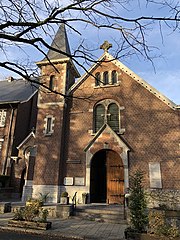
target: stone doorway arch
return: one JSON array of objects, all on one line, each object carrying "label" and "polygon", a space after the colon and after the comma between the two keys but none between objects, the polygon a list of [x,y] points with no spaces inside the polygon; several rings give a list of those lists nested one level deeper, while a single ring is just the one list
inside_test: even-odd
[{"label": "stone doorway arch", "polygon": [[[86,190],[89,194],[91,191],[91,163],[95,154],[99,152],[104,150],[107,151],[112,151],[116,153],[117,159],[119,155],[119,157],[122,161],[122,163],[116,165],[121,165],[123,170],[124,178],[124,186],[123,190],[129,187],[129,170],[128,157],[128,153],[130,149],[127,144],[123,141],[123,139],[116,134],[107,124],[105,124],[89,143],[84,150],[86,154]],[[90,197],[89,200],[91,202]],[[121,179],[117,180],[120,181]]]}]

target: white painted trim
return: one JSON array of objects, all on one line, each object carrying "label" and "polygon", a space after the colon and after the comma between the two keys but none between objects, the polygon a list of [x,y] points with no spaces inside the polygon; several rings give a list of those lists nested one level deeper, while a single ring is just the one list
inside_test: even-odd
[{"label": "white painted trim", "polygon": [[62,58],[51,60],[44,60],[37,62],[36,61],[37,66],[45,65],[49,65],[51,63],[55,64],[56,63],[60,63],[67,62],[71,59],[68,57],[64,57],[66,58]]},{"label": "white painted trim", "polygon": [[63,107],[64,105],[64,101],[62,98],[62,102],[56,102],[42,103],[38,103],[37,106],[38,108],[42,108],[45,109],[50,107],[48,106],[52,106]]},{"label": "white painted trim", "polygon": [[42,61],[44,60],[37,62],[36,63],[39,68],[42,64],[42,66],[45,65],[50,65],[52,62],[52,64],[65,63],[70,62],[72,66],[75,71],[77,77],[80,77],[80,75],[76,67],[73,62],[69,57],[65,57],[65,58],[56,59],[52,60],[48,60]]},{"label": "white painted trim", "polygon": [[33,131],[31,131],[29,135],[17,146],[18,151],[22,146],[23,145],[32,137],[35,138],[35,135]]},{"label": "white painted trim", "polygon": [[5,138],[0,138],[0,152],[1,150],[3,145],[4,139]]},{"label": "white painted trim", "polygon": [[[0,127],[5,127],[6,123],[7,114],[7,110],[5,109],[0,109]],[[2,119],[4,118],[6,120],[3,121]],[[4,125],[3,123],[4,122]]]},{"label": "white painted trim", "polygon": [[[52,135],[50,134],[54,133],[54,129],[53,129],[55,124],[54,123],[55,119],[56,118],[51,115],[46,115],[46,117],[44,119],[44,128],[43,133],[46,135]],[[47,132],[47,119],[50,118],[51,119],[50,130],[51,131]]]}]

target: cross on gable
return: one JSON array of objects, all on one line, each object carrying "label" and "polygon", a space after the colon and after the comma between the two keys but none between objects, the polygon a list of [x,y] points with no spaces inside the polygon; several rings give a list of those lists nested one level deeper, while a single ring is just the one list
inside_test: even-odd
[{"label": "cross on gable", "polygon": [[101,47],[99,48],[104,50],[104,52],[108,52],[108,49],[112,47],[112,44],[107,41],[103,41],[105,42],[100,46]]}]

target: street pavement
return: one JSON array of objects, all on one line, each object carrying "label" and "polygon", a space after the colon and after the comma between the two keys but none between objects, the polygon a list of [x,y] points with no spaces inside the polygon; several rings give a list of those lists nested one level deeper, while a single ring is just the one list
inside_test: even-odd
[{"label": "street pavement", "polygon": [[[41,239],[46,240],[68,240],[67,238],[65,238],[58,236],[60,237],[48,236],[47,234],[47,236],[39,234],[29,233],[28,234],[26,233],[21,232],[4,230],[0,229],[0,239],[3,240],[43,240]],[[73,240],[71,239],[73,238],[70,239],[69,240]]]},{"label": "street pavement", "polygon": [[[124,224],[115,224],[102,222],[98,222],[87,220],[83,220],[76,218],[63,219],[57,218],[48,218],[48,221],[52,221],[52,228],[46,231],[40,230],[34,230],[15,228],[11,228],[7,226],[9,220],[13,218],[13,213],[5,213],[0,215],[0,240],[7,240],[5,239],[11,240],[9,238],[5,238],[5,235],[3,235],[3,231],[9,231],[13,232],[18,231],[18,233],[21,233],[21,237],[17,238],[18,239],[23,239],[22,234],[36,234],[37,238],[33,237],[33,240],[40,239],[46,240],[47,239],[63,239],[96,240],[124,240],[124,229],[128,226]],[[30,239],[30,235],[27,235],[27,240]],[[12,239],[16,239],[16,238],[10,238]]]}]

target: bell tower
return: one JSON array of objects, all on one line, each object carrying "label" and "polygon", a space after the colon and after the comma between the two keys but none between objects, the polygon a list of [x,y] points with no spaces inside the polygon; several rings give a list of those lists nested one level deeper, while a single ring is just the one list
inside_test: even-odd
[{"label": "bell tower", "polygon": [[79,74],[72,61],[70,58],[71,54],[65,26],[63,23],[59,28],[57,32],[49,50],[45,58],[41,61],[36,63],[41,71],[40,83],[41,83],[48,89],[40,88],[44,91],[40,91],[39,98],[39,104],[49,104],[52,102],[61,103],[64,101],[67,90],[74,84],[76,77],[79,77]]},{"label": "bell tower", "polygon": [[36,197],[40,193],[45,194],[49,193],[49,201],[58,203],[60,187],[60,175],[63,170],[61,166],[63,166],[62,161],[64,161],[62,152],[63,144],[65,140],[65,120],[68,113],[66,108],[65,97],[67,91],[75,81],[75,77],[79,77],[79,74],[70,58],[70,54],[71,54],[66,31],[64,24],[62,24],[59,28],[48,52],[45,58],[37,64],[41,71],[40,82],[41,84],[38,99],[38,112],[36,132],[36,142],[37,150],[34,169],[33,181],[29,183],[32,188],[32,197]]}]

